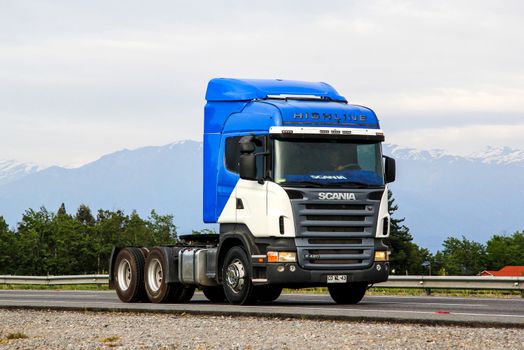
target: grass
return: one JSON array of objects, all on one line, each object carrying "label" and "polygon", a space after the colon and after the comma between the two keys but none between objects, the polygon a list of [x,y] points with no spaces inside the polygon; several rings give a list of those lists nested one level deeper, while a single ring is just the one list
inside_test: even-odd
[{"label": "grass", "polygon": [[103,290],[109,290],[108,285],[89,285],[85,284],[79,285],[34,285],[12,284],[0,284],[0,290],[96,290],[94,291]]},{"label": "grass", "polygon": [[12,332],[14,333],[10,333],[4,338],[0,338],[0,345],[9,343],[9,341],[14,340],[23,339],[27,339],[28,337],[25,333],[19,332]]},{"label": "grass", "polygon": [[121,338],[122,337],[116,336],[108,336],[110,337],[103,338],[101,339],[101,343],[110,348],[112,348],[120,346],[121,344],[118,343]]},{"label": "grass", "polygon": [[[504,298],[512,298],[521,296],[521,291],[485,290],[436,289],[431,289],[431,296],[444,296],[467,297],[481,297]],[[422,289],[383,288],[373,287],[367,291],[366,295],[373,296],[423,296],[427,295],[426,290]],[[314,294],[328,294],[327,287],[318,287],[316,288],[290,289],[284,289],[283,293]]]},{"label": "grass", "polygon": [[21,332],[17,332],[13,333],[9,333],[6,337],[6,339],[10,340],[21,339],[27,339],[28,337],[27,335]]},{"label": "grass", "polygon": [[104,343],[110,343],[115,342],[121,339],[120,338],[119,336],[110,336],[102,339],[101,338],[101,342]]}]

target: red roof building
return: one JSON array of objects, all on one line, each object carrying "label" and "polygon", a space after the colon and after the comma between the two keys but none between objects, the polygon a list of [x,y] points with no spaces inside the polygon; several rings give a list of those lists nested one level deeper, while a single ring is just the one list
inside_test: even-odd
[{"label": "red roof building", "polygon": [[501,269],[497,271],[487,270],[482,271],[479,275],[482,276],[495,276],[516,277],[524,277],[524,266],[506,266]]}]

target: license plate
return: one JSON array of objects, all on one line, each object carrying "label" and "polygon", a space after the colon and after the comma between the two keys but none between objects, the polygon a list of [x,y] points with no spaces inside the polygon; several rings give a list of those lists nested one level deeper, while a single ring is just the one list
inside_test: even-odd
[{"label": "license plate", "polygon": [[327,283],[347,283],[347,275],[328,275],[327,278]]}]

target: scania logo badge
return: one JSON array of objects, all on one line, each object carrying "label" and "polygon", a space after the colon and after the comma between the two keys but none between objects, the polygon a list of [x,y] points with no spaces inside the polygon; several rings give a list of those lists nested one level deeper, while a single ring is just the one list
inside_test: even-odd
[{"label": "scania logo badge", "polygon": [[327,192],[320,192],[317,197],[321,200],[356,200],[356,197],[354,193],[347,193]]}]

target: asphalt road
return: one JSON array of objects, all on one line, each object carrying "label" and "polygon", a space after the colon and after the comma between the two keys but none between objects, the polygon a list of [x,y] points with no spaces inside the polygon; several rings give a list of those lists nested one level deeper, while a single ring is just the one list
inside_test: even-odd
[{"label": "asphalt road", "polygon": [[274,317],[293,317],[331,319],[450,324],[476,325],[524,328],[524,299],[467,298],[447,297],[366,296],[358,305],[336,305],[328,295],[296,294],[284,294],[273,303],[249,306],[241,306],[211,303],[200,293],[196,293],[191,302],[186,304],[157,304],[145,303],[127,304],[119,301],[114,291],[19,290],[0,290],[0,308],[23,308],[72,310],[157,312],[219,315],[242,315]]}]

